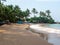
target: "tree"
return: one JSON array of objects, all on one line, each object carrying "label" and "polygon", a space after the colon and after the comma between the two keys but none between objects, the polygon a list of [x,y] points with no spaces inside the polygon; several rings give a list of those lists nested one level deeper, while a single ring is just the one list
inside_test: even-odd
[{"label": "tree", "polygon": [[27,21],[27,17],[31,15],[28,14],[30,14],[30,10],[29,9],[25,9],[27,10],[23,11],[23,15],[25,22]]},{"label": "tree", "polygon": [[5,18],[4,14],[5,16],[5,6],[2,2],[1,4],[1,1],[7,1],[5,0],[0,0],[0,21],[4,20],[3,15]]},{"label": "tree", "polygon": [[48,23],[54,23],[54,21],[52,17],[50,15],[51,11],[50,13],[50,10],[46,10],[48,21]]},{"label": "tree", "polygon": [[46,13],[42,11],[40,11],[39,15],[40,13],[39,22],[42,23],[46,23]]},{"label": "tree", "polygon": [[20,10],[19,6],[16,5],[14,8],[13,13],[14,11],[14,15],[20,17],[19,14],[20,16]]},{"label": "tree", "polygon": [[[19,7],[19,6],[16,5],[15,7],[11,7],[12,10],[11,15],[11,16],[12,18],[11,19],[10,17],[10,21],[12,19],[12,22],[14,21],[15,22],[18,20],[20,20],[22,16],[22,12]],[[12,17],[13,19],[14,18],[13,20]]]},{"label": "tree", "polygon": [[[20,13],[21,11],[20,8],[18,6],[13,7],[13,5],[7,5],[7,6],[3,5],[2,4],[0,5],[0,20],[4,21],[9,20],[10,22],[17,22],[19,20],[16,18],[19,17],[20,18],[19,16],[20,16],[21,13]],[[16,17],[16,16],[18,16]]]},{"label": "tree", "polygon": [[25,9],[27,10],[23,11],[24,13],[24,17],[28,17],[30,13],[30,10],[29,9]]},{"label": "tree", "polygon": [[41,11],[40,12],[40,17],[46,17],[46,13],[45,13]]},{"label": "tree", "polygon": [[27,17],[31,15],[28,14],[30,14],[30,10],[28,8],[26,11],[26,15]]},{"label": "tree", "polygon": [[[29,9],[27,9],[24,11],[21,10],[19,6],[15,5],[17,6],[9,5],[4,5],[2,2],[0,5],[0,21],[4,21],[9,20],[9,22],[15,23],[20,20],[25,21],[27,21],[28,19],[29,22],[38,23],[38,22],[43,23],[53,23],[54,21],[52,17],[50,15],[50,10],[46,10],[46,12],[40,11],[39,15],[40,14],[39,18],[38,16],[37,18],[35,14],[37,14],[38,13],[36,9],[34,7],[32,11],[32,12],[34,15],[35,16],[30,19],[26,18],[30,16],[30,14],[31,14]],[[1,1],[2,0],[0,0],[0,1]]]},{"label": "tree", "polygon": [[50,13],[51,13],[50,10],[46,10],[47,16],[47,18],[51,19],[49,18],[51,18]]},{"label": "tree", "polygon": [[50,13],[50,10],[46,10],[47,15],[50,15],[51,11]]},{"label": "tree", "polygon": [[34,15],[34,17],[36,13],[37,14],[38,13],[36,9],[34,8],[33,7],[32,12]]},{"label": "tree", "polygon": [[54,21],[50,15],[50,10],[46,10],[46,13],[42,11],[40,11],[40,13],[39,22],[44,23],[53,23]]},{"label": "tree", "polygon": [[0,20],[1,20],[5,19],[3,17],[5,13],[4,14],[5,10],[4,12],[5,6],[2,4],[0,4]]}]

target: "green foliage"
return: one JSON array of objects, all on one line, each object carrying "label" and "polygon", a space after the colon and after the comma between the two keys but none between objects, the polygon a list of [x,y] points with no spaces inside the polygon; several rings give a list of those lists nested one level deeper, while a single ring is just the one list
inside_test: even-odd
[{"label": "green foliage", "polygon": [[51,10],[46,10],[47,15],[49,16],[51,12],[49,11]]},{"label": "green foliage", "polygon": [[42,11],[41,10],[39,14],[41,15],[38,17],[34,16],[33,18],[30,18],[30,22],[37,23],[54,23],[54,21],[50,15],[50,10],[47,10],[46,13]]},{"label": "green foliage", "polygon": [[54,23],[54,21],[52,17],[50,15],[51,11],[50,13],[50,10],[46,10],[46,12],[40,11],[39,15],[41,16],[37,17],[35,15],[36,14],[38,13],[36,9],[34,8],[33,7],[32,12],[34,15],[34,17],[29,18],[31,19],[28,18],[30,15],[31,14],[29,9],[27,9],[24,11],[23,11],[18,7],[20,6],[15,5],[17,6],[9,5],[5,5],[1,3],[0,4],[0,21],[4,21],[8,20],[13,23],[17,22],[19,20],[26,21],[34,23]]},{"label": "green foliage", "polygon": [[29,9],[25,10],[27,11],[23,11],[23,15],[24,17],[28,17],[30,13]]},{"label": "green foliage", "polygon": [[33,7],[32,12],[34,15],[38,13],[36,9],[34,8]]},{"label": "green foliage", "polygon": [[9,21],[14,23],[15,22],[16,22],[21,19],[24,20],[23,18],[29,16],[30,13],[28,8],[26,11],[23,11],[19,8],[20,7],[16,5],[14,8],[13,5],[6,5],[8,6],[1,4],[0,5],[0,20],[4,21],[9,20]]}]

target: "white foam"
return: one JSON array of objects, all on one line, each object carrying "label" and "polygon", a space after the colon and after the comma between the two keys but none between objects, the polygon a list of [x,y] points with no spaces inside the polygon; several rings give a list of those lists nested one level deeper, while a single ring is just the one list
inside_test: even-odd
[{"label": "white foam", "polygon": [[51,28],[45,27],[43,27],[38,24],[33,25],[33,23],[30,27],[31,29],[35,29],[33,30],[44,32],[42,31],[49,33],[53,33],[60,34],[60,30]]}]

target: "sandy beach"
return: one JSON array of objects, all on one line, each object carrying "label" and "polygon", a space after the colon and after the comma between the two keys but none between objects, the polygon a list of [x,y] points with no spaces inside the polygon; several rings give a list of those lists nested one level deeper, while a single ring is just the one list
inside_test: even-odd
[{"label": "sandy beach", "polygon": [[29,26],[31,25],[25,24],[16,24],[6,25],[7,24],[0,26],[0,45],[53,45],[47,42],[49,41],[47,41],[43,39],[39,37],[41,37],[40,34],[34,33],[31,31],[30,32]]},{"label": "sandy beach", "polygon": [[[60,45],[60,30],[59,29],[46,27],[45,24],[33,24],[30,26],[31,30],[32,28],[34,32],[35,31],[37,33],[43,34],[42,38],[43,36],[44,38],[42,39],[48,40],[48,42],[53,44],[54,45]],[[47,34],[48,34],[48,35],[47,36]]]}]

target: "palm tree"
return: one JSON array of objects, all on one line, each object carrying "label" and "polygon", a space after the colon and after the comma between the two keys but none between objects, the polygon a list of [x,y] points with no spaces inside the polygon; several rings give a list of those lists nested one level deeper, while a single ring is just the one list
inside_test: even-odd
[{"label": "palm tree", "polygon": [[33,7],[32,12],[34,15],[34,17],[36,13],[37,14],[38,13],[36,9],[34,8]]},{"label": "palm tree", "polygon": [[47,15],[50,15],[51,11],[50,13],[50,10],[46,10]]},{"label": "palm tree", "polygon": [[28,22],[26,20],[29,15],[30,17],[29,13],[30,15],[30,10],[28,9],[25,10],[27,11],[23,11],[23,14],[25,22]]},{"label": "palm tree", "polygon": [[30,10],[28,9],[26,9],[25,13],[27,14],[24,16],[28,17],[30,13]]},{"label": "palm tree", "polygon": [[40,17],[45,17],[46,15],[44,12],[40,11]]},{"label": "palm tree", "polygon": [[47,18],[51,19],[50,12],[51,14],[50,10],[46,10],[47,16]]}]

